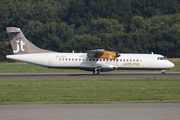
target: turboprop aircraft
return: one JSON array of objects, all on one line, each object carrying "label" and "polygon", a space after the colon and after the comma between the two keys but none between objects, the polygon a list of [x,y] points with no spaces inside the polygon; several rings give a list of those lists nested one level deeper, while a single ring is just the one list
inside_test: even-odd
[{"label": "turboprop aircraft", "polygon": [[93,71],[93,74],[98,74],[104,71],[119,70],[117,69],[124,70],[162,70],[162,74],[165,74],[165,70],[174,67],[174,64],[166,59],[164,56],[157,54],[126,54],[109,51],[105,51],[104,49],[92,50],[87,51],[87,53],[64,53],[51,51],[42,49],[37,47],[25,38],[24,34],[22,32],[19,28],[13,27],[6,27],[7,31],[13,51],[14,55],[7,55],[6,58],[25,62],[49,68],[66,69],[80,69],[89,71]]}]

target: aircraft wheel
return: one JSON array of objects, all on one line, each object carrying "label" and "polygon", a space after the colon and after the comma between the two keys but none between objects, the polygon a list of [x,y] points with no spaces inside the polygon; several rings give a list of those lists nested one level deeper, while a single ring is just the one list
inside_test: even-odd
[{"label": "aircraft wheel", "polygon": [[95,71],[97,70],[93,71],[94,76],[96,73],[97,75],[101,72],[99,70]]},{"label": "aircraft wheel", "polygon": [[165,70],[162,70],[162,74],[165,74]]},{"label": "aircraft wheel", "polygon": [[162,74],[165,74],[165,72],[162,72]]}]

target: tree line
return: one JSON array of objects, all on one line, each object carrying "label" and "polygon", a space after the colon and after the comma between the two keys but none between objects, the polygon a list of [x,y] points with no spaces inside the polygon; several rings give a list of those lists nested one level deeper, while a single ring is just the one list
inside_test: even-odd
[{"label": "tree line", "polygon": [[0,0],[0,61],[6,60],[5,55],[9,54],[13,54],[9,43],[9,39],[6,31],[6,27],[20,27],[27,39],[40,48],[61,52],[86,52],[92,49],[104,49],[121,53],[148,53],[153,52],[158,54],[162,54],[167,57],[180,57],[180,0],[108,0],[26,0],[28,1],[20,0]]}]

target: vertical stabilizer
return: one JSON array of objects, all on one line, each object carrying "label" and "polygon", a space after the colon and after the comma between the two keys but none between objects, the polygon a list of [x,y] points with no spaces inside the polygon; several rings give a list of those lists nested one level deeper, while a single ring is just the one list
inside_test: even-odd
[{"label": "vertical stabilizer", "polygon": [[9,35],[10,42],[13,50],[14,55],[15,54],[26,54],[41,53],[49,53],[54,51],[50,51],[42,49],[41,49],[37,47],[29,41],[26,39],[24,35],[20,29],[21,28],[11,27],[6,27],[8,35]]}]

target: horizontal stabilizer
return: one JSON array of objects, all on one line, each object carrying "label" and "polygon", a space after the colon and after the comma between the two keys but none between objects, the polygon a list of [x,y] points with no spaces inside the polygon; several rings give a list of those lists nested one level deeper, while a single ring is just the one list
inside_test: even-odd
[{"label": "horizontal stabilizer", "polygon": [[10,33],[20,33],[21,30],[19,28],[15,28],[7,27],[7,32]]}]

